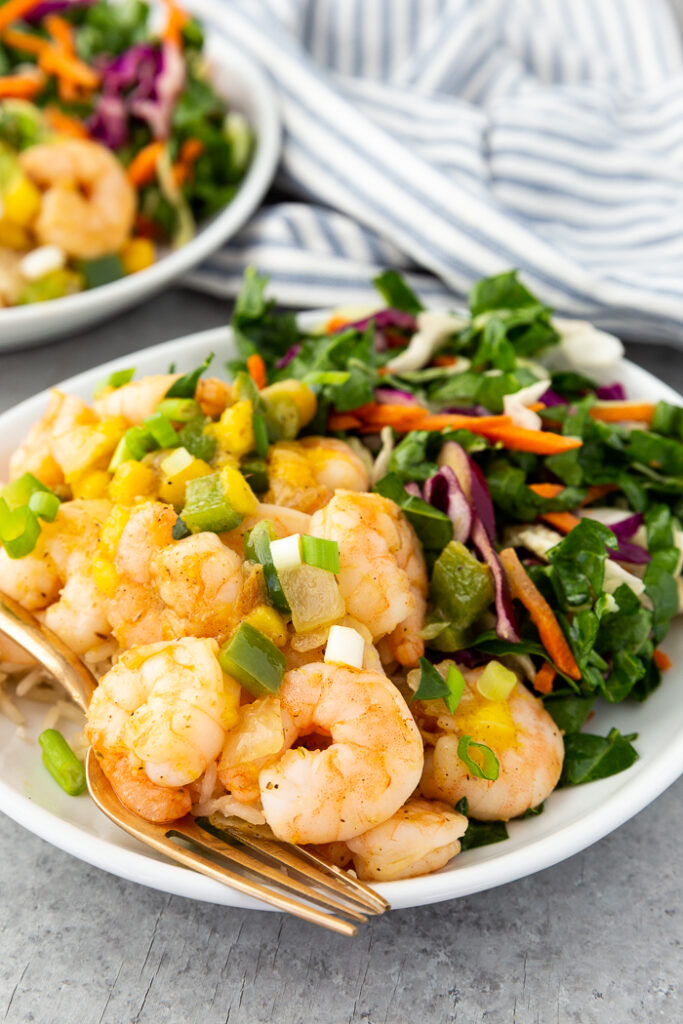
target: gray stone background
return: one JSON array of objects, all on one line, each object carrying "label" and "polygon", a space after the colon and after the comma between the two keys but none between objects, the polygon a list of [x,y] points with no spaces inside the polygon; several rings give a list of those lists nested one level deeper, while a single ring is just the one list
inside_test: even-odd
[{"label": "gray stone background", "polygon": [[[0,1019],[9,1024],[331,1024],[474,1024],[650,1024],[683,1022],[681,990],[681,781],[642,813],[596,845],[564,863],[516,883],[456,901],[393,913],[364,927],[355,939],[345,940],[283,916],[218,907],[165,895],[115,878],[65,855],[0,815]],[[175,288],[132,312],[75,338],[26,352],[0,356],[0,410],[57,381],[107,359],[193,331],[226,323],[228,305]],[[671,349],[643,344],[627,346],[629,356],[683,391],[683,357]]]}]

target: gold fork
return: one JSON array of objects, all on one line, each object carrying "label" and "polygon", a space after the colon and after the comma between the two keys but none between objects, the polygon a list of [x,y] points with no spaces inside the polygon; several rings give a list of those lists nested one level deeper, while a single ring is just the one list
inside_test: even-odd
[{"label": "gold fork", "polygon": [[[138,840],[182,865],[263,902],[313,923],[345,935],[354,935],[357,930],[356,923],[367,922],[367,915],[380,915],[391,906],[383,897],[348,873],[327,863],[304,848],[277,840],[266,826],[251,826],[237,818],[213,817],[209,820],[187,816],[169,825],[152,824],[127,809],[118,799],[102,770],[91,747],[86,758],[86,773],[89,792],[96,805],[112,821]],[[10,597],[0,592],[0,630],[26,650],[62,684],[76,704],[85,712],[97,683],[90,671],[68,646]],[[181,840],[191,845],[181,845],[175,840]]]}]

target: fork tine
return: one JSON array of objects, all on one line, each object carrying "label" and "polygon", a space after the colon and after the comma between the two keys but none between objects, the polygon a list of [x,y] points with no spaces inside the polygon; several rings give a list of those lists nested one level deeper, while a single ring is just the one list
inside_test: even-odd
[{"label": "fork tine", "polygon": [[194,819],[186,818],[173,824],[167,832],[167,836],[175,835],[187,839],[193,844],[209,852],[225,858],[258,875],[269,879],[279,886],[292,891],[315,903],[321,903],[341,914],[346,915],[361,923],[367,923],[367,917],[356,909],[341,903],[325,892],[321,892],[254,857],[232,844],[228,844],[195,824]]},{"label": "fork tine", "polygon": [[226,833],[240,843],[283,865],[296,871],[307,878],[315,880],[317,884],[332,890],[345,899],[363,908],[364,912],[379,915],[390,909],[390,904],[384,898],[357,879],[333,865],[329,864],[309,851],[291,844],[265,838],[245,829],[233,826],[229,823],[217,825],[207,819],[199,818],[194,820],[198,826],[211,834]]},{"label": "fork tine", "polygon": [[210,861],[195,851],[180,846],[167,836],[168,827],[148,822],[132,812],[119,802],[90,749],[87,760],[87,778],[89,791],[94,801],[101,811],[115,823],[141,842],[186,867],[202,874],[224,885],[300,918],[343,935],[352,936],[357,933],[357,926],[351,922],[319,908],[295,899]]}]

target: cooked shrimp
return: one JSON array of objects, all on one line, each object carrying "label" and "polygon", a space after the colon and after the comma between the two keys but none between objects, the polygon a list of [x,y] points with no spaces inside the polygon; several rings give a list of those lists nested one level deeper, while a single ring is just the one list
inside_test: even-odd
[{"label": "cooked shrimp", "polygon": [[244,535],[260,521],[269,520],[273,525],[277,536],[281,538],[297,533],[305,533],[309,532],[311,517],[306,514],[295,509],[282,507],[266,503],[260,503],[255,514],[245,517],[241,524],[233,530],[221,535],[222,541],[239,555],[243,557]]},{"label": "cooked shrimp", "polygon": [[132,772],[142,767],[149,782],[174,789],[185,786],[199,778],[221,752],[226,732],[237,720],[240,686],[223,672],[217,658],[218,644],[212,639],[185,638],[180,640],[134,648],[122,654],[118,662],[101,680],[88,709],[86,733],[95,751],[107,758],[125,757]]},{"label": "cooked shrimp", "polygon": [[108,603],[106,598],[97,588],[91,575],[84,573],[76,573],[69,578],[62,589],[58,600],[45,610],[45,625],[55,633],[76,653],[83,654],[95,648],[110,636],[111,629],[108,617]]},{"label": "cooked shrimp", "polygon": [[161,614],[164,609],[163,603],[152,587],[152,570],[151,565],[154,555],[172,542],[172,532],[177,516],[171,507],[162,503],[150,501],[134,508],[122,532],[115,551],[113,562],[119,578],[119,584],[109,603],[108,616],[116,639],[124,647],[161,641],[164,637],[161,621]]},{"label": "cooked shrimp", "polygon": [[150,781],[142,767],[133,768],[126,756],[107,756],[100,759],[100,765],[121,802],[130,810],[147,820],[159,823],[167,823],[178,819],[189,813],[191,806],[191,795],[188,789],[183,787],[174,789],[157,785]]},{"label": "cooked shrimp", "polygon": [[279,839],[300,843],[325,843],[349,839],[388,819],[405,801],[417,785],[422,768],[423,752],[421,737],[402,696],[393,684],[380,673],[316,663],[286,673],[279,694],[282,712],[292,719],[298,737],[314,733],[331,738],[326,749],[307,749],[302,746],[287,750],[273,765],[260,771],[259,782],[265,818]]},{"label": "cooked shrimp", "polygon": [[232,398],[232,386],[218,378],[211,377],[199,379],[195,394],[195,399],[199,404],[204,415],[214,419],[218,418],[231,402]]},{"label": "cooked shrimp", "polygon": [[412,877],[437,871],[460,852],[460,840],[468,825],[467,818],[440,802],[412,798],[384,823],[347,842],[358,877],[364,880],[386,881]]},{"label": "cooked shrimp", "polygon": [[269,491],[266,496],[267,501],[280,506],[295,508],[307,513],[312,513],[324,507],[330,500],[337,489],[356,492],[368,491],[369,485],[369,475],[367,467],[359,455],[345,442],[337,439],[312,436],[289,442],[278,442],[271,447],[268,458]]},{"label": "cooked shrimp", "polygon": [[98,418],[82,399],[73,395],[65,395],[57,389],[52,389],[47,409],[43,415],[31,428],[25,439],[10,459],[10,479],[14,479],[26,472],[31,472],[47,486],[54,488],[64,483],[64,475],[53,451],[55,441],[71,431],[74,427],[95,424]]},{"label": "cooked shrimp", "polygon": [[411,527],[395,503],[379,495],[338,491],[326,507],[311,516],[310,534],[338,541],[341,571],[338,577],[340,590],[349,614],[367,626],[375,640],[386,636],[390,653],[403,665],[415,664],[424,651],[424,644],[421,634],[426,606],[427,578],[424,560],[419,543]]},{"label": "cooked shrimp", "polygon": [[14,666],[34,666],[38,664],[33,657],[27,651],[5,635],[0,635],[0,663],[10,663]]},{"label": "cooked shrimp", "polygon": [[239,556],[223,544],[214,533],[201,533],[186,538],[164,548],[153,557],[151,567],[153,585],[164,606],[162,617],[165,636],[179,637],[184,635],[224,637],[235,629],[241,620],[262,600],[261,567],[247,568]]},{"label": "cooked shrimp", "polygon": [[218,766],[218,778],[237,801],[250,804],[260,800],[259,777],[261,770],[275,763],[284,752],[291,746],[297,735],[296,727],[290,715],[282,709],[279,697],[271,696],[255,700],[240,708],[238,722],[228,733]]},{"label": "cooked shrimp", "polygon": [[[506,701],[490,701],[479,693],[476,682],[483,669],[475,669],[465,673],[466,687],[454,716],[448,713],[442,701],[418,702],[416,712],[426,743],[434,746],[425,750],[425,763],[420,789],[425,796],[446,801],[454,805],[463,797],[467,798],[471,817],[483,820],[506,820],[517,817],[541,803],[556,787],[562,768],[564,749],[560,732],[541,702],[518,682]],[[473,741],[487,745],[498,758],[499,776],[494,782],[472,776],[458,754],[458,743],[462,735],[469,735]],[[438,667],[444,673],[448,670],[449,661]]]},{"label": "cooked shrimp", "polygon": [[65,139],[46,144],[32,146],[18,155],[23,170],[43,192],[41,208],[33,227],[40,243],[57,245],[70,256],[82,259],[95,259],[119,250],[131,233],[136,207],[136,194],[120,162],[107,148],[89,140]]},{"label": "cooked shrimp", "polygon": [[[107,501],[84,501],[62,502],[53,523],[44,523],[33,552],[20,559],[10,559],[4,548],[0,549],[0,576],[3,590],[29,610],[44,609],[58,600],[60,589],[71,575],[82,570],[89,565],[96,547],[99,528],[110,507]],[[88,613],[87,605],[80,608],[83,613]]]},{"label": "cooked shrimp", "polygon": [[99,416],[105,417],[122,416],[128,425],[139,425],[155,411],[156,407],[177,378],[178,374],[159,374],[144,377],[130,382],[118,388],[105,389],[94,399],[93,406]]}]

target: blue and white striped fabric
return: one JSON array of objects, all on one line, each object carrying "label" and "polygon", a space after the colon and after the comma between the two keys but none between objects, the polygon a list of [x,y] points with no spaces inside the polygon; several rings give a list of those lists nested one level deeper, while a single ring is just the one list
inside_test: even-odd
[{"label": "blue and white striped fabric", "polygon": [[281,301],[302,306],[362,300],[369,296],[368,279],[385,264],[406,270],[425,296],[438,301],[465,293],[474,279],[517,266],[531,288],[565,315],[586,316],[619,333],[683,343],[683,53],[678,25],[666,0],[223,0],[205,7],[214,23],[265,67],[281,97],[285,136],[279,183],[294,201],[264,208],[239,236],[188,279],[189,284],[220,294],[235,294],[244,266],[251,263],[272,277],[272,291]]}]

